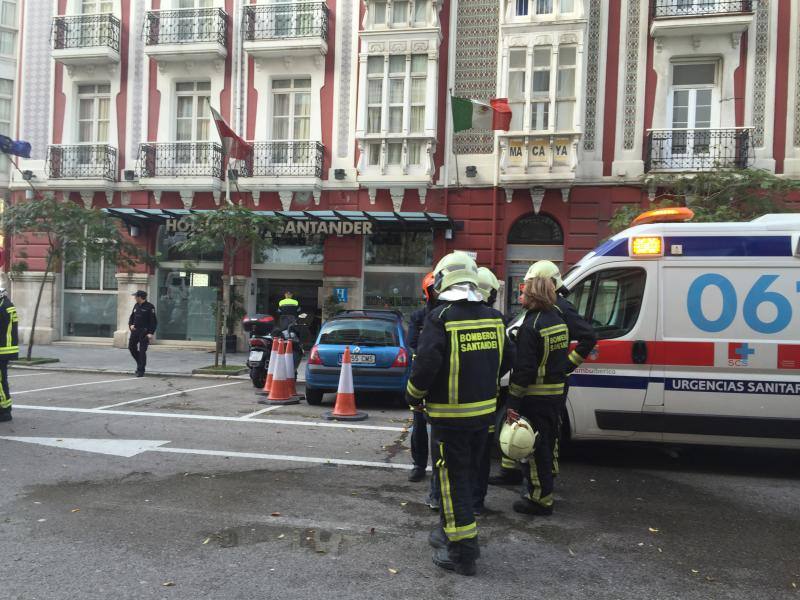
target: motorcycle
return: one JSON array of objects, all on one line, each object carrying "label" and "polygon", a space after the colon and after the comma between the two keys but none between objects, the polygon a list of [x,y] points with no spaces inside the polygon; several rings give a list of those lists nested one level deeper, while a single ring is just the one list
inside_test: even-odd
[{"label": "motorcycle", "polygon": [[[247,365],[250,370],[250,377],[254,387],[262,389],[266,381],[273,339],[277,338],[285,341],[292,340],[293,356],[296,380],[297,370],[304,355],[301,341],[298,331],[302,325],[295,319],[291,319],[283,330],[276,326],[275,320],[271,315],[258,314],[250,316],[245,316],[242,322],[243,328],[249,335],[249,352]],[[306,319],[306,313],[297,316],[301,320]]]}]

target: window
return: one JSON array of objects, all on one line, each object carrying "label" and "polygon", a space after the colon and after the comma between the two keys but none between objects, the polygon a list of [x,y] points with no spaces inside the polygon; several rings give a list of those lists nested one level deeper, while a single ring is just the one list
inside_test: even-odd
[{"label": "window", "polygon": [[611,339],[623,336],[632,330],[637,322],[645,288],[646,274],[644,270],[639,268],[621,268],[600,271],[591,275],[574,286],[570,298],[577,309],[594,327],[599,339]]},{"label": "window", "polygon": [[526,88],[526,50],[522,49],[516,49],[509,52],[508,98],[512,113],[512,120],[510,129],[517,131],[523,129],[522,125],[524,116],[525,88]]},{"label": "window", "polygon": [[0,79],[0,134],[10,136],[11,132],[13,99],[14,81],[7,79]]},{"label": "window", "polygon": [[430,265],[432,261],[433,235],[430,231],[420,232],[386,231],[367,236],[365,248],[365,265],[422,266]]},{"label": "window", "polygon": [[221,273],[217,271],[188,271],[183,267],[167,268],[158,270],[158,290],[156,299],[158,326],[158,337],[166,340],[211,341],[215,339],[215,309],[221,287]]},{"label": "window", "polygon": [[64,335],[69,336],[100,337],[112,337],[117,325],[117,292],[116,265],[103,259],[77,255],[68,249],[67,254],[70,266],[64,270]]},{"label": "window", "polygon": [[536,0],[536,14],[539,15],[548,14],[552,14],[553,10],[553,0]]},{"label": "window", "polygon": [[86,84],[78,86],[78,142],[88,144],[108,141],[110,122],[110,84]]},{"label": "window", "polygon": [[380,319],[347,319],[332,320],[321,328],[319,343],[337,345],[356,344],[360,346],[395,346],[399,344],[397,329],[397,325],[391,321]]},{"label": "window", "polygon": [[200,253],[189,253],[181,250],[177,247],[180,243],[187,239],[187,233],[184,231],[178,231],[170,226],[170,221],[167,226],[160,229],[158,240],[158,251],[164,262],[176,261],[182,264],[186,262],[198,263],[201,262],[221,262],[223,259],[223,248],[209,248]]},{"label": "window", "polygon": [[[367,120],[366,133],[371,134],[382,133],[384,129],[390,134],[423,133],[425,128],[425,114],[428,56],[423,54],[416,55],[390,55],[387,60],[380,56],[369,57],[367,63]],[[384,85],[387,93],[384,101]],[[390,147],[389,154],[393,154],[394,150]]]},{"label": "window", "polygon": [[113,11],[113,0],[82,0],[81,7],[81,14],[87,14],[110,13]]},{"label": "window", "polygon": [[515,0],[515,12],[517,16],[528,16],[528,0]]},{"label": "window", "polygon": [[414,3],[414,22],[423,24],[427,22],[427,11],[428,3],[423,0],[416,0]]},{"label": "window", "polygon": [[374,2],[372,5],[372,22],[373,26],[383,26],[386,24],[387,6],[387,2]]},{"label": "window", "polygon": [[673,156],[680,155],[687,156],[710,153],[710,134],[706,131],[696,131],[709,129],[713,126],[714,98],[716,91],[716,77],[717,67],[716,63],[686,63],[673,65],[672,73],[671,112],[671,126],[673,130],[671,142],[671,152]]},{"label": "window", "polygon": [[380,133],[382,118],[383,90],[384,58],[380,56],[368,57],[367,73],[368,78],[367,103],[368,107],[367,122],[367,133]]},{"label": "window", "polygon": [[[187,10],[185,14],[178,17],[178,37],[181,42],[194,41],[201,41],[210,39],[215,26],[214,15],[204,13],[200,14],[195,11]],[[212,0],[177,0],[177,9],[195,9],[208,8],[212,7]]]},{"label": "window", "polygon": [[572,46],[561,46],[558,58],[558,76],[556,90],[556,131],[569,131],[574,128],[575,88],[576,64],[576,48]]},{"label": "window", "polygon": [[272,138],[276,140],[307,140],[310,136],[310,128],[311,80],[307,78],[300,78],[296,79],[281,79],[272,81],[273,97],[273,117]]},{"label": "window", "polygon": [[16,31],[18,27],[17,18],[17,0],[0,0],[0,55],[9,56],[14,56],[16,53]]},{"label": "window", "polygon": [[513,0],[514,14],[519,17],[529,15],[529,3],[533,5],[535,16],[569,15],[575,11],[575,0]]},{"label": "window", "polygon": [[399,25],[408,24],[409,18],[409,2],[405,0],[395,0],[392,4],[392,21],[393,25]]},{"label": "window", "polygon": [[208,163],[210,155],[210,148],[195,143],[209,140],[210,124],[210,82],[178,82],[176,86],[177,105],[176,116],[176,141],[180,143],[176,150],[176,159],[178,163]]},{"label": "window", "polygon": [[534,49],[533,56],[531,100],[531,130],[545,130],[549,129],[551,62],[551,56],[550,47],[540,47]]}]

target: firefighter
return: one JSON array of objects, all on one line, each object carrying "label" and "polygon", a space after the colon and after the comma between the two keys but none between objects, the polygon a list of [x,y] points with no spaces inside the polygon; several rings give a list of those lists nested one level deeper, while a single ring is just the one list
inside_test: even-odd
[{"label": "firefighter", "polygon": [[284,292],[284,298],[280,300],[278,305],[279,323],[281,330],[287,329],[290,324],[296,321],[301,311],[299,302],[293,297],[293,293],[288,290]]},{"label": "firefighter", "polygon": [[[475,498],[473,511],[476,516],[481,514],[485,509],[484,504],[488,489],[488,482],[491,466],[491,448],[494,442],[496,417],[488,430],[487,442],[480,458],[478,475],[476,483]],[[478,272],[479,288],[484,298],[484,303],[491,308],[496,300],[499,288],[499,282],[493,272],[485,267],[479,267]]]},{"label": "firefighter", "polygon": [[[408,478],[411,482],[421,481],[424,477],[428,462],[429,446],[427,427],[427,422],[423,409],[419,407],[412,410],[413,420],[410,441],[412,459],[414,466]],[[423,327],[426,316],[436,307],[435,293],[433,289],[434,277],[433,272],[429,272],[422,280],[422,291],[425,301],[425,305],[411,314],[410,319],[407,345],[412,351],[412,356],[416,353],[419,337]]]},{"label": "firefighter", "polygon": [[[558,268],[552,261],[542,260],[531,265],[525,277],[526,281],[536,276],[551,278],[557,291],[556,308],[560,313],[568,328],[570,341],[577,341],[576,347],[570,352],[568,357],[573,369],[581,365],[588,356],[596,344],[597,336],[591,324],[578,313],[574,306],[565,296],[570,292],[564,285]],[[499,476],[490,477],[489,483],[493,485],[513,485],[521,482],[521,474],[512,461],[503,456],[501,460],[501,471]],[[554,438],[554,475],[559,473],[559,435]],[[559,415],[559,425],[558,432],[561,433],[561,417],[564,413],[568,386],[566,382],[562,404],[562,409]],[[516,336],[516,322],[509,326],[509,337]]]},{"label": "firefighter", "polygon": [[568,328],[561,314],[556,308],[556,296],[555,285],[550,277],[534,277],[525,281],[523,293],[523,305],[527,312],[517,334],[515,359],[510,380],[507,414],[507,422],[514,422],[522,416],[529,420],[538,434],[533,454],[524,470],[525,485],[522,499],[515,502],[512,508],[517,512],[533,515],[550,515],[553,511],[553,458],[554,440],[558,433],[558,427],[565,384],[568,373],[569,335]]},{"label": "firefighter", "polygon": [[144,377],[146,364],[146,354],[149,344],[153,337],[157,326],[156,310],[153,304],[147,301],[147,293],[141,289],[133,294],[136,302],[129,318],[130,335],[128,348],[137,365],[136,377]]},{"label": "firefighter", "polygon": [[0,422],[12,420],[12,401],[8,381],[8,361],[17,359],[19,351],[18,342],[18,317],[16,308],[11,301],[5,288],[0,288],[0,412]]},{"label": "firefighter", "polygon": [[441,259],[434,270],[434,289],[437,293],[439,305],[428,314],[418,343],[416,356],[407,388],[406,399],[412,407],[424,405],[431,423],[432,453],[441,492],[440,526],[430,533],[429,542],[434,547],[433,562],[439,567],[465,575],[475,575],[475,561],[479,555],[473,498],[478,465],[495,412],[498,378],[503,365],[504,329],[502,314],[485,305],[478,287],[478,276],[476,262],[466,253],[454,252]]}]

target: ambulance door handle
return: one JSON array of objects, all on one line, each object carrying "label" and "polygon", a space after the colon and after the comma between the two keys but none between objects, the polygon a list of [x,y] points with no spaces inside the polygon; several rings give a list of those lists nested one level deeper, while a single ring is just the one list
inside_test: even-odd
[{"label": "ambulance door handle", "polygon": [[634,364],[646,364],[648,356],[647,349],[647,343],[642,340],[638,340],[633,343],[632,350],[632,360]]}]

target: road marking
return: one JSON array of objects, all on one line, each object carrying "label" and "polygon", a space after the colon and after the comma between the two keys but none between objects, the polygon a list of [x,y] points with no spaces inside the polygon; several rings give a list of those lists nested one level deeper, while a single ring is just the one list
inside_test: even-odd
[{"label": "road marking", "polygon": [[306,421],[298,421],[275,419],[267,419],[185,414],[163,413],[119,410],[104,410],[84,408],[29,405],[22,405],[14,403],[13,410],[36,410],[60,412],[72,412],[90,414],[166,418],[237,422],[242,423],[255,423],[285,425],[308,427],[338,428],[399,432],[406,431],[405,427],[384,426],[349,423]]},{"label": "road marking", "polygon": [[52,373],[40,373],[36,372],[38,373],[33,373],[14,375],[9,375],[8,378],[28,377],[33,376],[44,376],[54,374]]},{"label": "road marking", "polygon": [[16,391],[13,392],[13,397],[22,394],[45,391],[75,387],[108,383],[114,383],[127,381],[131,381],[138,378],[134,377],[132,378],[128,378],[108,380],[89,382],[42,388],[30,390]]},{"label": "road marking", "polygon": [[117,407],[130,404],[172,396],[190,392],[221,387],[243,383],[243,381],[237,381],[228,383],[208,386],[186,389],[149,397],[142,398],[99,407],[96,410],[103,410]]},{"label": "road marking", "polygon": [[413,469],[414,465],[405,463],[390,463],[318,457],[309,457],[233,451],[180,448],[166,448],[161,446],[172,442],[161,440],[136,440],[68,438],[26,437],[2,436],[0,439],[68,449],[130,458],[146,452],[158,452],[178,454],[189,454],[207,456],[216,456],[317,464],[324,464],[407,470]]},{"label": "road marking", "polygon": [[282,405],[273,405],[275,406],[270,406],[244,416],[240,417],[242,420],[246,420],[258,415],[278,409]]}]

